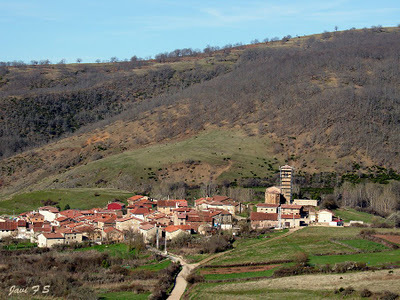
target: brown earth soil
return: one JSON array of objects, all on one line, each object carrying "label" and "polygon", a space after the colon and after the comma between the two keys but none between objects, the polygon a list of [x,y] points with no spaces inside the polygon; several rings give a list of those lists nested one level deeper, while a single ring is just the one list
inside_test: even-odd
[{"label": "brown earth soil", "polygon": [[400,235],[386,235],[378,234],[373,236],[380,238],[381,238],[393,243],[400,244]]},{"label": "brown earth soil", "polygon": [[219,268],[211,269],[201,270],[201,274],[203,275],[208,274],[226,274],[237,273],[252,272],[269,270],[274,268],[280,266],[279,264],[274,264],[276,265],[269,265],[251,266],[235,267]]}]

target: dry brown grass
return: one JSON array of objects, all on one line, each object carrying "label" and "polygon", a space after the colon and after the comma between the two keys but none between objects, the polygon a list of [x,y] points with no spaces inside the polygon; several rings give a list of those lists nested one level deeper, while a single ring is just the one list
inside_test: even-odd
[{"label": "dry brown grass", "polygon": [[396,293],[400,293],[400,270],[396,269],[391,273],[387,270],[360,272],[344,274],[320,275],[322,274],[310,275],[305,275],[263,280],[251,282],[244,282],[239,284],[219,285],[208,289],[209,292],[216,291],[229,291],[233,292],[257,290],[262,288],[279,289],[308,290],[314,290],[318,291],[323,290],[327,290],[331,291],[337,288],[351,286],[358,291],[365,289],[369,289],[373,292],[379,292],[387,290]]}]

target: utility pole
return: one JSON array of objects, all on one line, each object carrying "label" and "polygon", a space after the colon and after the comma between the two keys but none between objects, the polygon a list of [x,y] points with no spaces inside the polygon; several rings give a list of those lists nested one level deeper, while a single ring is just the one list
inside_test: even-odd
[{"label": "utility pole", "polygon": [[156,248],[159,249],[159,228],[160,227],[156,226]]},{"label": "utility pole", "polygon": [[281,208],[279,205],[278,210],[278,228],[281,229],[282,229],[281,213]]}]

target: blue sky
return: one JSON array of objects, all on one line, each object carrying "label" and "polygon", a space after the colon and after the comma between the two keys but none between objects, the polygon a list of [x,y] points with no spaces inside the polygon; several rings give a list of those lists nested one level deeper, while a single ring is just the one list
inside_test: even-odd
[{"label": "blue sky", "polygon": [[131,1],[113,0],[115,1],[87,0],[80,1],[46,0],[0,0],[0,61],[50,59],[54,64],[63,58],[70,62],[75,62],[76,58],[82,58],[84,62],[93,62],[97,59],[108,60],[115,55],[118,59],[130,58],[133,54],[142,57],[153,56],[158,53],[186,47],[203,49],[207,44],[222,46],[226,44],[238,42],[247,43],[256,38],[260,40],[275,37],[303,35],[323,32],[324,30],[333,31],[335,24],[341,29],[371,27],[372,25],[397,26],[400,22],[400,1],[387,0],[381,3],[375,1],[341,0],[323,1],[319,0],[293,1],[286,0],[266,1],[207,0],[197,1],[153,0]]}]

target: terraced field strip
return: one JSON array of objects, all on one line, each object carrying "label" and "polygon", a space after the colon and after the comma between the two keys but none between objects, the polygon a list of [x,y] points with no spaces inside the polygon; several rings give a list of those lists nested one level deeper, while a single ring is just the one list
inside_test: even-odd
[{"label": "terraced field strip", "polygon": [[277,268],[282,265],[277,264],[272,265],[252,266],[235,267],[219,268],[209,268],[200,270],[200,274],[204,276],[205,280],[209,281],[210,280],[224,280],[237,279],[242,278],[240,279],[254,278],[267,277],[272,276],[274,272]]},{"label": "terraced field strip", "polygon": [[309,262],[314,265],[317,264],[331,264],[354,261],[355,262],[365,262],[369,266],[377,266],[389,263],[395,264],[400,266],[400,249],[390,251],[386,251],[371,253],[346,254],[342,255],[332,255],[314,256],[310,256]]},{"label": "terraced field strip", "polygon": [[351,239],[347,240],[342,240],[338,241],[352,248],[357,249],[361,251],[368,252],[372,252],[381,251],[389,249],[389,248],[379,243],[363,239]]},{"label": "terraced field strip", "polygon": [[[374,292],[389,291],[395,293],[400,293],[400,286],[398,283],[400,280],[400,270],[396,269],[391,272],[387,270],[360,272],[356,272],[341,274],[323,274],[303,275],[278,278],[263,279],[255,281],[241,282],[215,283],[206,283],[198,284],[192,288],[187,299],[270,299],[344,299],[342,294],[337,295],[332,291],[341,287],[352,286],[356,291],[360,291],[366,288]],[[345,299],[358,299],[358,295],[355,295]]]},{"label": "terraced field strip", "polygon": [[394,235],[388,234],[386,235],[382,234],[377,234],[373,236],[380,238],[381,238],[393,243],[398,244],[400,245],[400,235]]}]

